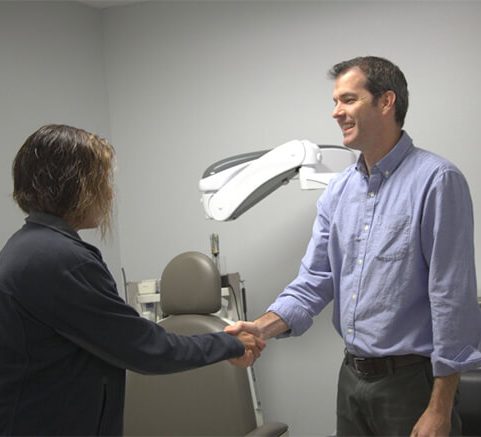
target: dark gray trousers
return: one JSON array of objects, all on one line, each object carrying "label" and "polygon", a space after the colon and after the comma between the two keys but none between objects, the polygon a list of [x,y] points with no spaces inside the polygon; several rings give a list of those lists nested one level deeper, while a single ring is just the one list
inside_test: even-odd
[{"label": "dark gray trousers", "polygon": [[[392,373],[383,376],[366,379],[361,377],[349,366],[343,362],[339,373],[337,407],[337,436],[409,436],[414,426],[426,408],[430,398],[433,384],[432,365],[427,361],[397,369]],[[451,421],[452,427],[450,435],[461,435],[461,422],[454,408]]]}]

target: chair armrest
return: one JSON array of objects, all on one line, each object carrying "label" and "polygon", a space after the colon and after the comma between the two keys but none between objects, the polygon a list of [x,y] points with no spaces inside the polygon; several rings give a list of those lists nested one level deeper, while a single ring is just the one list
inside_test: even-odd
[{"label": "chair armrest", "polygon": [[248,433],[245,437],[278,437],[282,435],[287,435],[288,427],[286,424],[277,422],[270,422],[272,423],[267,423],[259,427]]}]

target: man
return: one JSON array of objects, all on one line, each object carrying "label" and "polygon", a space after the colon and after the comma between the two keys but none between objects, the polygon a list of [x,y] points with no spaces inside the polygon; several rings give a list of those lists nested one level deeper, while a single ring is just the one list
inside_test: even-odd
[{"label": "man", "polygon": [[318,202],[318,212],[309,244],[297,277],[278,297],[263,316],[253,322],[241,322],[227,331],[233,333],[245,330],[267,338],[277,336],[300,335],[311,326],[313,318],[333,299],[333,321],[336,329],[344,339],[346,350],[339,377],[337,407],[337,435],[397,435],[432,436],[460,434],[459,418],[453,406],[460,372],[481,364],[480,342],[481,318],[476,296],[472,205],[467,183],[459,170],[446,160],[414,146],[412,140],[402,128],[408,105],[407,83],[400,69],[387,60],[375,57],[359,57],[335,65],[329,73],[335,81],[333,96],[335,107],[332,115],[341,128],[345,145],[361,152],[358,162],[334,179]]},{"label": "man", "polygon": [[100,228],[103,234],[109,228],[113,194],[112,176],[114,153],[112,146],[105,140],[84,130],[62,125],[48,125],[39,129],[28,138],[17,154],[13,165],[14,198],[23,211],[27,213],[26,224],[11,237],[0,253],[0,435],[90,435],[122,435],[125,369],[149,374],[178,372],[203,366],[227,359],[241,366],[249,366],[264,347],[264,341],[250,335],[234,337],[223,333],[183,336],[169,333],[155,323],[143,318],[119,297],[115,283],[97,248],[83,241],[78,234],[80,229]]}]

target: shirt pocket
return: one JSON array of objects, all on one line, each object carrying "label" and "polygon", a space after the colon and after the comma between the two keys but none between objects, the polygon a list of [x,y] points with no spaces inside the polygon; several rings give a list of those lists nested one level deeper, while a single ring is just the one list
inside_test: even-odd
[{"label": "shirt pocket", "polygon": [[382,261],[391,261],[400,260],[404,258],[408,252],[408,245],[409,241],[411,217],[407,215],[399,214],[392,215],[386,214],[378,217],[373,232],[372,238],[375,257]]}]

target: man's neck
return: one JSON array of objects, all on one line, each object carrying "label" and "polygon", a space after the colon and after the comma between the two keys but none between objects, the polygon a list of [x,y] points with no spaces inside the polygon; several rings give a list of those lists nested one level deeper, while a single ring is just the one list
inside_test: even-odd
[{"label": "man's neck", "polygon": [[391,132],[390,132],[385,135],[380,137],[378,142],[373,146],[362,151],[362,153],[367,170],[370,175],[371,171],[371,168],[392,150],[401,138],[402,132],[401,128]]}]

